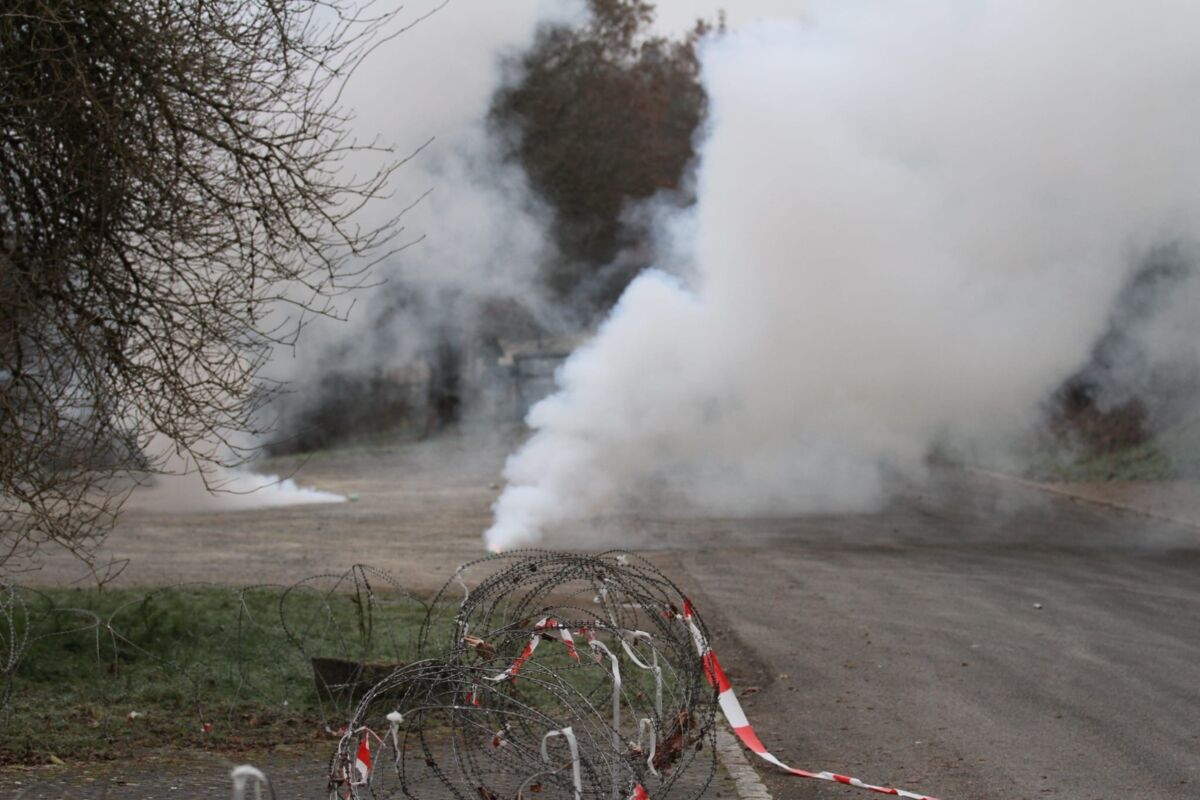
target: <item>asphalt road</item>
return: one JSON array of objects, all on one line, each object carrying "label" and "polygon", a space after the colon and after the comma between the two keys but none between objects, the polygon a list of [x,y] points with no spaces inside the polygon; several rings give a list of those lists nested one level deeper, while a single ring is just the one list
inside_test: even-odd
[{"label": "asphalt road", "polygon": [[[889,507],[872,514],[776,519],[714,519],[656,512],[595,521],[549,543],[562,548],[624,546],[644,551],[688,588],[715,632],[715,647],[739,689],[758,688],[742,700],[766,745],[782,760],[807,769],[827,769],[952,800],[1043,798],[1200,798],[1200,530],[1085,504],[985,478],[947,470],[933,475],[929,484],[905,487]],[[362,496],[358,503],[178,516],[136,510],[111,537],[105,556],[133,559],[117,584],[213,580],[229,583],[282,582],[364,561],[391,571],[416,592],[437,589],[455,565],[480,554],[479,532],[487,525],[505,445],[483,452],[471,443],[445,442],[380,453],[334,455],[309,461],[299,475],[306,484]],[[777,798],[849,798],[863,795],[854,789],[781,776],[764,764],[763,776]],[[79,578],[77,564],[50,560],[29,582],[61,583]]]},{"label": "asphalt road", "polygon": [[[827,769],[948,799],[1042,798],[1166,800],[1200,795],[1200,532],[951,473],[936,477],[932,489],[908,493],[881,513],[847,517],[727,522],[707,521],[704,548],[680,553],[679,564],[696,585],[720,632],[714,648],[729,666],[735,687],[760,689],[742,701],[766,746],[787,763],[810,770]],[[763,778],[777,798],[845,798],[861,794],[850,788],[781,776],[764,763]]]}]

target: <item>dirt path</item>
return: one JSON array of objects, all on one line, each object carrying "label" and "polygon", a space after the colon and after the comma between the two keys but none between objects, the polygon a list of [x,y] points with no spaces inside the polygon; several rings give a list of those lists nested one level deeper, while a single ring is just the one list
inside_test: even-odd
[{"label": "dirt path", "polygon": [[[281,460],[268,465],[272,471],[293,477],[298,484],[354,498],[353,502],[237,510],[245,498],[229,498],[234,510],[170,513],[170,497],[134,495],[121,521],[98,554],[98,563],[129,560],[116,585],[157,586],[196,581],[227,584],[288,583],[319,573],[340,573],[357,563],[366,563],[390,573],[413,592],[426,593],[439,589],[456,566],[485,555],[480,534],[491,522],[491,506],[500,493],[502,463],[519,441],[515,436],[487,438],[444,437],[390,448],[322,453],[305,459]],[[1047,505],[1046,493],[1117,510],[1200,527],[1200,482],[1076,484],[1036,484],[980,472],[973,480],[976,493],[1017,509]],[[754,531],[761,521],[696,518],[684,513],[630,516],[592,521],[560,534],[551,545],[568,548],[628,547],[649,553],[662,564],[678,563],[673,553],[742,541],[754,547]],[[58,585],[89,581],[88,571],[74,558],[50,553],[38,570],[21,576],[23,584]],[[909,490],[937,493],[937,485]],[[961,496],[942,500],[943,504],[963,501]]]},{"label": "dirt path", "polygon": [[[392,574],[411,590],[425,592],[439,588],[457,564],[485,555],[480,536],[490,521],[490,506],[498,494],[499,473],[511,443],[499,439],[486,444],[452,437],[390,449],[338,452],[317,455],[303,461],[273,463],[270,468],[292,475],[298,484],[357,498],[354,502],[286,506],[262,509],[172,514],[156,509],[170,502],[136,495],[127,504],[127,512],[99,552],[98,562],[128,559],[130,563],[116,583],[123,586],[162,585],[195,581],[230,584],[289,583],[314,574],[343,571],[357,563],[367,563]],[[50,555],[40,570],[22,576],[22,582],[34,585],[58,585],[87,579],[87,571],[71,557]],[[243,502],[238,498],[230,498],[230,506]]]}]

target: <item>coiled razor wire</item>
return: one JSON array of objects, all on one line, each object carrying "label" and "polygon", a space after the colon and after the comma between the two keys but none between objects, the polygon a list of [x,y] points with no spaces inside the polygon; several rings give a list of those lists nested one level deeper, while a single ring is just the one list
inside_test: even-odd
[{"label": "coiled razor wire", "polygon": [[[682,592],[645,559],[620,551],[588,555],[529,550],[488,557],[462,566],[437,595],[418,639],[422,660],[395,671],[363,696],[330,763],[329,797],[341,799],[452,796],[461,800],[523,799],[542,792],[561,797],[625,800],[641,790],[653,797],[700,797],[716,774],[715,728],[716,694],[706,678],[690,632],[681,615]],[[457,614],[448,622],[434,612],[461,591]]]},{"label": "coiled razor wire", "polygon": [[26,652],[30,637],[30,617],[29,610],[18,588],[10,584],[0,584],[0,683],[0,708],[6,707],[12,692],[15,672]]}]

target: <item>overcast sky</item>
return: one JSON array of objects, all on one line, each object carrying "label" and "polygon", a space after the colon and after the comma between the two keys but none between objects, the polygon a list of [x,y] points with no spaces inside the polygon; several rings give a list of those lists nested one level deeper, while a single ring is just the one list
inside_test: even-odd
[{"label": "overcast sky", "polygon": [[724,9],[730,26],[736,27],[759,18],[781,18],[798,17],[806,4],[805,0],[658,0],[657,27],[665,33],[672,33],[689,28],[699,16],[714,20],[719,9]]}]

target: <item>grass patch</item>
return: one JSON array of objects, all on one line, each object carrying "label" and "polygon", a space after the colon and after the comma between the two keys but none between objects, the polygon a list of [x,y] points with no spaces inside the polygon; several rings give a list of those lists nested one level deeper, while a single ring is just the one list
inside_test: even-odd
[{"label": "grass patch", "polygon": [[1094,452],[1061,444],[1047,437],[1041,440],[1026,453],[1024,475],[1034,480],[1080,482],[1177,480],[1200,478],[1200,418],[1186,419],[1162,431],[1152,439],[1129,447],[1105,452]]},{"label": "grass patch", "polygon": [[327,738],[326,725],[336,728],[346,720],[352,698],[324,697],[317,693],[310,658],[318,656],[387,663],[412,661],[426,606],[401,593],[367,591],[364,575],[323,582],[311,581],[292,586],[238,589],[210,586],[184,586],[152,591],[76,589],[12,590],[7,599],[8,623],[0,619],[0,668],[5,670],[7,702],[0,723],[0,763],[47,763],[52,757],[73,760],[123,757],[160,746],[235,749]]},{"label": "grass patch", "polygon": [[1178,471],[1173,459],[1154,442],[1148,442],[1113,452],[1096,454],[1078,454],[1065,449],[1057,450],[1047,449],[1032,455],[1024,476],[1041,481],[1092,482],[1113,481],[1166,480],[1177,476]]},{"label": "grass patch", "polygon": [[[366,683],[372,683],[393,666],[414,661],[428,607],[399,591],[372,591],[367,580],[380,578],[359,567],[352,573],[281,587],[234,588],[194,584],[154,590],[76,588],[41,590],[0,587],[0,667],[5,701],[0,717],[0,764],[39,764],[128,758],[163,748],[232,751],[319,742],[332,745],[360,697],[354,693],[319,693],[312,663],[314,657],[378,666]],[[522,703],[555,715],[586,700],[605,718],[612,698],[611,665],[606,657],[598,663],[581,642],[576,661],[558,641],[544,641],[517,681],[498,684],[479,681],[491,709]],[[629,708],[652,710],[657,687],[651,673],[634,667],[616,641],[604,638],[621,662],[623,703]],[[529,634],[515,631],[504,639],[501,653],[476,663],[498,671],[509,665],[525,645]],[[662,687],[665,714],[670,717],[681,704],[686,687],[668,665]],[[440,651],[458,605],[435,606],[431,652]],[[629,737],[637,737],[636,715],[627,710],[623,720]],[[371,722],[379,727],[385,707],[379,706]]]}]

